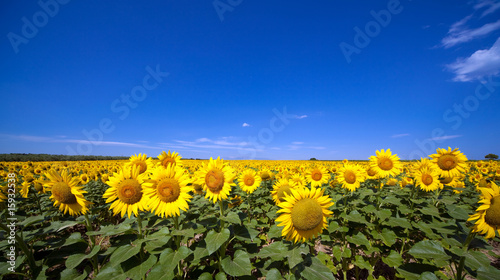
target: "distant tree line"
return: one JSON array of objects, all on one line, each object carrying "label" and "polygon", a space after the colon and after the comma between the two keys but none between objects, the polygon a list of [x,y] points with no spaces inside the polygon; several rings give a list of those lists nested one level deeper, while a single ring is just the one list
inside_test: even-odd
[{"label": "distant tree line", "polygon": [[35,162],[40,161],[82,161],[105,160],[120,160],[127,159],[130,157],[122,156],[107,156],[85,155],[63,155],[41,154],[36,154],[14,153],[8,154],[0,154],[0,162],[5,161],[5,162],[14,161],[18,162],[33,161]]}]

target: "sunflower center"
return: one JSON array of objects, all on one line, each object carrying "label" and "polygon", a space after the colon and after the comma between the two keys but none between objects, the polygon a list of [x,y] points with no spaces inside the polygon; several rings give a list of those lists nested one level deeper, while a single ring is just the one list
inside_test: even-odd
[{"label": "sunflower center", "polygon": [[291,212],[293,226],[299,230],[306,231],[311,230],[317,227],[323,220],[323,212],[321,207],[318,202],[313,199],[309,198],[305,198],[295,203]]},{"label": "sunflower center", "polygon": [[421,179],[423,184],[427,185],[431,185],[433,183],[433,179],[431,175],[427,174],[423,174]]},{"label": "sunflower center", "polygon": [[73,204],[77,202],[76,196],[75,195],[71,193],[71,189],[69,185],[67,183],[63,182],[58,182],[53,185],[52,190],[52,194],[56,200],[62,203],[67,204]]},{"label": "sunflower center", "polygon": [[345,181],[349,184],[354,184],[356,181],[356,176],[354,172],[350,170],[348,170],[344,172],[344,177]]},{"label": "sunflower center", "polygon": [[376,174],[376,170],[375,170],[371,168],[369,170],[368,168],[367,174],[370,176],[375,176]]},{"label": "sunflower center", "polygon": [[322,174],[320,170],[315,169],[315,171],[314,169],[311,173],[311,176],[313,180],[317,181],[321,180],[322,176]]},{"label": "sunflower center", "polygon": [[482,178],[479,182],[478,187],[483,188],[488,188],[488,183],[486,178]]},{"label": "sunflower center", "polygon": [[491,204],[489,208],[486,210],[484,220],[485,218],[485,221],[488,225],[493,226],[500,227],[500,196],[496,196],[491,200]]},{"label": "sunflower center", "polygon": [[252,186],[253,185],[255,181],[254,177],[250,175],[246,175],[244,179],[244,181],[245,185],[250,186]]},{"label": "sunflower center", "polygon": [[437,162],[438,166],[443,170],[450,170],[454,169],[457,165],[457,159],[455,156],[451,155],[444,155],[440,157]]},{"label": "sunflower center", "polygon": [[393,163],[391,159],[389,158],[384,157],[379,160],[378,165],[382,170],[391,170],[393,167]]},{"label": "sunflower center", "polygon": [[445,184],[445,185],[450,183],[453,179],[453,177],[445,177],[441,179],[440,178],[440,182],[443,184]]},{"label": "sunflower center", "polygon": [[268,172],[265,172],[261,173],[261,176],[262,180],[266,180],[270,179],[270,176]]},{"label": "sunflower center", "polygon": [[144,173],[147,169],[147,165],[146,163],[142,161],[139,161],[134,163],[138,168],[139,166],[139,171],[140,169],[139,173],[141,174]]},{"label": "sunflower center", "polygon": [[280,187],[277,191],[277,197],[280,202],[283,202],[285,197],[285,193],[289,195],[291,194],[290,186],[287,184],[281,186]]},{"label": "sunflower center", "polygon": [[218,192],[223,189],[224,183],[224,175],[222,171],[220,170],[210,170],[205,177],[205,182],[210,191],[214,192]]},{"label": "sunflower center", "polygon": [[127,204],[134,204],[140,201],[142,197],[143,193],[142,192],[142,188],[138,181],[134,179],[125,179],[118,188],[118,190],[117,194],[119,199],[123,202]]},{"label": "sunflower center", "polygon": [[176,201],[180,194],[180,187],[178,181],[174,179],[170,178],[165,178],[167,179],[162,180],[158,183],[157,190],[158,197],[159,197],[161,201],[169,203],[172,202]]},{"label": "sunflower center", "polygon": [[177,164],[176,163],[175,159],[171,158],[166,158],[162,161],[162,165],[165,167],[167,167],[169,164],[173,166],[173,165]]}]

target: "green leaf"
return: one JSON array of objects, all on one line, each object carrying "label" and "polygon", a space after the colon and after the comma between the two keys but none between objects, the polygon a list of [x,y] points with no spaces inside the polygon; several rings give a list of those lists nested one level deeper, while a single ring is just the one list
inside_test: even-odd
[{"label": "green leaf", "polygon": [[227,280],[226,274],[224,272],[220,272],[215,276],[215,280]]},{"label": "green leaf", "polygon": [[[234,235],[238,240],[247,241],[253,241],[257,236],[260,232],[253,227],[246,225],[236,225],[233,227],[234,231]],[[273,238],[270,235],[269,238]],[[281,236],[280,234],[278,237]]]},{"label": "green leaf", "polygon": [[423,272],[418,279],[421,280],[438,280],[438,278],[434,273],[427,271],[425,272]]},{"label": "green leaf", "polygon": [[279,280],[283,279],[283,278],[279,270],[275,268],[273,268],[269,270],[266,276],[266,280]]},{"label": "green leaf", "polygon": [[361,214],[357,211],[355,210],[351,212],[346,216],[346,219],[352,222],[355,222],[365,224],[369,224],[366,219],[364,215]]},{"label": "green leaf", "polygon": [[169,272],[174,270],[174,268],[178,266],[179,261],[186,258],[194,252],[190,250],[190,249],[184,246],[182,246],[176,251],[174,251],[170,248],[169,248],[163,252],[160,256],[159,263],[164,267],[164,271],[165,271]]},{"label": "green leaf", "polygon": [[398,267],[403,263],[403,259],[400,254],[393,250],[391,250],[390,254],[386,257],[384,257],[382,258],[383,262],[391,267]]},{"label": "green leaf", "polygon": [[328,231],[329,233],[333,233],[339,229],[340,227],[338,223],[339,222],[334,221],[330,222],[330,223],[328,227]]},{"label": "green leaf", "polygon": [[162,252],[165,248],[164,247],[169,243],[167,242],[171,239],[171,235],[167,235],[157,239],[149,239],[151,238],[146,239],[145,244],[146,242],[145,249],[145,250],[153,254],[158,254]]},{"label": "green leaf", "polygon": [[405,218],[398,218],[392,217],[385,223],[388,225],[392,227],[401,227],[411,229],[412,227],[409,221]]},{"label": "green leaf", "polygon": [[360,268],[363,269],[367,269],[369,271],[373,271],[373,269],[372,265],[361,256],[360,255],[356,255],[354,264]]},{"label": "green leaf", "polygon": [[318,252],[317,258],[331,270],[332,272],[337,273],[337,270],[331,256],[327,254],[320,251],[321,252]]},{"label": "green leaf", "polygon": [[72,269],[77,267],[83,260],[91,258],[95,255],[100,251],[100,245],[98,245],[93,248],[93,249],[88,255],[86,254],[74,254],[69,256],[66,261],[65,264],[68,269]]},{"label": "green leaf", "polygon": [[248,253],[242,250],[237,250],[234,255],[233,261],[229,256],[224,258],[221,262],[222,267],[226,273],[234,277],[238,276],[251,275],[251,271],[252,267]]},{"label": "green leaf", "polygon": [[380,233],[376,231],[375,230],[371,232],[371,234],[375,239],[382,240],[384,244],[388,246],[392,246],[396,241],[397,237],[395,233],[393,231],[386,228],[384,228],[381,233]]},{"label": "green leaf", "polygon": [[337,261],[340,261],[342,256],[342,252],[340,248],[340,246],[335,246],[333,247],[332,248],[332,253],[334,257],[335,257]]},{"label": "green leaf", "polygon": [[120,265],[111,265],[111,264],[105,266],[94,279],[95,280],[123,280],[127,279],[127,275],[123,273],[123,270],[122,270]]},{"label": "green leaf", "polygon": [[213,280],[213,279],[212,275],[208,272],[205,272],[201,274],[198,278],[198,280]]},{"label": "green leaf", "polygon": [[268,237],[269,239],[278,238],[280,238],[282,235],[282,231],[283,227],[279,227],[276,225],[272,225],[270,229],[269,228]]},{"label": "green leaf", "polygon": [[114,266],[118,265],[139,253],[142,244],[138,246],[136,245],[125,245],[120,247],[114,251],[110,258],[110,263]]},{"label": "green leaf", "polygon": [[146,279],[157,280],[170,280],[174,278],[174,275],[173,270],[169,271],[166,270],[164,265],[163,265],[159,262],[157,262],[152,268],[148,275]]},{"label": "green leaf", "polygon": [[479,280],[483,280],[500,279],[500,270],[499,270],[494,267],[490,265],[491,266],[482,267],[477,270],[477,279]]},{"label": "green leaf", "polygon": [[189,238],[194,237],[195,233],[193,228],[190,228],[186,229],[178,230],[176,229],[172,230],[171,235],[174,236],[180,236],[187,237]]},{"label": "green leaf", "polygon": [[80,233],[78,232],[73,232],[69,237],[64,240],[62,244],[57,247],[60,247],[67,246],[75,244],[75,243],[84,242],[83,238],[82,238]]},{"label": "green leaf", "polygon": [[258,257],[263,258],[268,258],[268,257],[275,261],[283,260],[286,256],[288,249],[282,242],[275,242],[267,246],[262,248],[257,255]]},{"label": "green leaf", "polygon": [[464,221],[468,219],[469,217],[468,210],[464,209],[463,206],[458,206],[454,204],[450,204],[446,206],[448,210],[448,212],[447,213],[453,218],[457,220],[462,220]]},{"label": "green leaf", "polygon": [[66,279],[79,280],[83,280],[87,278],[87,274],[84,270],[82,275],[77,270],[73,269],[68,269],[68,268],[61,272],[61,279]]},{"label": "green leaf", "polygon": [[391,210],[387,209],[383,209],[377,212],[376,213],[376,214],[380,221],[383,221],[388,218],[392,216],[392,214]]},{"label": "green leaf", "polygon": [[200,241],[202,242],[198,243],[194,251],[194,259],[198,261],[207,256],[209,256],[209,253],[207,249],[206,250],[206,245],[204,241]]},{"label": "green leaf", "polygon": [[311,259],[312,261],[311,265],[305,267],[301,274],[302,277],[309,280],[335,280],[335,276],[334,278],[332,271],[325,265],[316,257],[312,257]]},{"label": "green leaf", "polygon": [[150,254],[148,258],[144,261],[142,262],[138,262],[138,264],[134,267],[125,271],[125,273],[129,278],[134,279],[143,279],[143,278],[148,271],[157,263],[157,258],[154,254]]},{"label": "green leaf", "polygon": [[357,245],[362,245],[366,247],[366,248],[370,248],[371,246],[370,242],[369,241],[363,233],[359,232],[357,234],[351,237],[352,236],[347,236],[346,238],[349,243]]},{"label": "green leaf", "polygon": [[483,253],[479,251],[473,251],[469,250],[465,256],[465,265],[468,267],[472,268],[473,270],[477,270],[481,267],[485,267],[490,265],[490,261],[488,257]]},{"label": "green leaf", "polygon": [[225,228],[220,233],[213,230],[209,231],[205,239],[205,241],[207,245],[207,249],[210,255],[216,251],[228,240],[230,236],[230,232],[229,229]]},{"label": "green leaf", "polygon": [[289,268],[292,269],[298,264],[302,262],[303,262],[302,254],[307,254],[308,250],[309,252],[308,248],[302,247],[296,247],[288,253],[287,257],[289,265]]},{"label": "green leaf", "polygon": [[450,259],[450,256],[446,254],[443,248],[439,242],[432,240],[425,240],[417,243],[410,249],[408,253],[417,258],[425,259],[442,260],[446,260]]},{"label": "green leaf", "polygon": [[228,212],[226,216],[221,217],[221,220],[231,223],[236,224],[241,224],[241,221],[237,213],[233,212]]},{"label": "green leaf", "polygon": [[435,266],[427,264],[412,263],[408,263],[400,266],[396,268],[401,277],[410,280],[418,280],[421,274],[427,271],[432,272],[432,273],[439,270],[439,268]]}]

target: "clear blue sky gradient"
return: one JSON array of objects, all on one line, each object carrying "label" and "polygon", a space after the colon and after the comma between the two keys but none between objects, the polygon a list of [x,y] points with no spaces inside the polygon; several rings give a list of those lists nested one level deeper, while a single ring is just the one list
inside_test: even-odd
[{"label": "clear blue sky gradient", "polygon": [[437,147],[458,147],[470,159],[482,159],[489,153],[499,154],[500,88],[500,3],[493,1],[395,1],[290,1],[286,2],[226,0],[208,1],[85,1],[69,0],[16,1],[10,0],[0,3],[0,89],[2,100],[0,135],[0,153],[27,153],[121,155],[128,156],[141,152],[154,157],[164,150],[178,151],[184,158],[265,159],[368,159],[377,150],[389,148],[402,159],[415,159],[435,152]]}]

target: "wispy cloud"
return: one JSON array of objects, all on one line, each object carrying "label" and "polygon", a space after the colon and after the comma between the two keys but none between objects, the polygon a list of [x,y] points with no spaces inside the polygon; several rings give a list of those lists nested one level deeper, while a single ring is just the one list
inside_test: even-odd
[{"label": "wispy cloud", "polygon": [[498,1],[484,0],[486,1],[478,1],[480,2],[473,6],[475,10],[479,10],[485,8],[485,9],[481,15],[481,17],[491,14],[497,10],[500,9],[500,2]]},{"label": "wispy cloud", "polygon": [[482,37],[496,30],[500,29],[500,19],[495,22],[484,24],[483,26],[473,29],[466,28],[464,25],[470,19],[467,17],[452,25],[446,37],[442,39],[441,43],[444,48],[449,48],[461,43],[469,42],[479,37]]},{"label": "wispy cloud", "polygon": [[126,147],[149,148],[158,149],[161,147],[139,144],[135,143],[112,141],[91,141],[83,139],[70,139],[62,138],[58,136],[54,137],[50,137],[27,135],[19,135],[1,134],[0,137],[12,139],[22,141],[44,143],[61,143],[84,144],[91,144],[97,146],[119,146]]},{"label": "wispy cloud", "polygon": [[299,115],[301,116],[298,115],[293,116],[297,119],[303,119],[309,117],[306,115]]},{"label": "wispy cloud", "polygon": [[405,133],[401,134],[396,134],[391,136],[391,138],[396,138],[405,137],[411,135],[408,133]]},{"label": "wispy cloud", "polygon": [[304,142],[292,142],[293,145],[299,145],[304,144]]},{"label": "wispy cloud", "polygon": [[430,138],[427,140],[436,141],[442,141],[450,139],[459,138],[457,137],[462,137],[462,135],[445,135],[443,136]]},{"label": "wispy cloud", "polygon": [[215,140],[207,138],[199,138],[194,141],[177,140],[173,140],[172,143],[159,143],[163,145],[181,150],[196,151],[193,149],[208,149],[213,150],[217,149],[234,150],[240,150],[263,151],[253,146],[249,143],[244,141],[233,141],[237,139],[234,137],[221,137]]},{"label": "wispy cloud", "polygon": [[242,127],[250,127],[251,125],[245,122],[245,123],[242,124]]},{"label": "wispy cloud", "polygon": [[500,36],[491,48],[474,52],[470,57],[457,59],[457,61],[447,66],[448,69],[455,73],[454,81],[465,82],[483,78],[484,76],[497,75],[500,73]]}]

